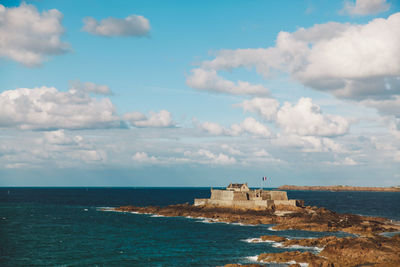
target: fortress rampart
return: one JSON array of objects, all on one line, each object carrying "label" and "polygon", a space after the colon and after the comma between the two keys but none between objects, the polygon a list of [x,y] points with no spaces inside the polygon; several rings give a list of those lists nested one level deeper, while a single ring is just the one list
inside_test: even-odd
[{"label": "fortress rampart", "polygon": [[301,200],[289,200],[285,191],[268,191],[260,189],[252,190],[248,189],[247,184],[230,184],[225,190],[215,189],[211,189],[211,197],[208,199],[194,199],[194,206],[207,205],[223,207],[227,207],[251,209],[264,209],[272,207],[274,205],[303,206],[304,202]]}]

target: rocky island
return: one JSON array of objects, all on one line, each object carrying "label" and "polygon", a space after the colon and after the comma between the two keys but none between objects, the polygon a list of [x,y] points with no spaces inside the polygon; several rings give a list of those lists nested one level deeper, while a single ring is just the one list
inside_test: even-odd
[{"label": "rocky island", "polygon": [[[296,245],[316,247],[320,248],[320,252],[316,254],[302,251],[294,251],[279,253],[264,253],[259,255],[257,260],[261,263],[273,262],[282,263],[292,262],[307,263],[311,266],[400,266],[400,234],[389,237],[381,236],[385,232],[400,232],[400,224],[384,218],[339,213],[320,207],[304,206],[302,201],[297,200],[293,201],[285,200],[286,193],[271,193],[267,191],[257,191],[251,190],[243,184],[231,184],[224,192],[212,193],[209,201],[203,199],[195,201],[194,206],[188,203],[161,207],[152,206],[148,207],[123,206],[114,209],[115,211],[154,214],[165,216],[183,216],[197,218],[207,218],[212,222],[220,222],[250,224],[254,225],[263,224],[273,224],[273,230],[285,230],[290,229],[327,232],[341,231],[356,235],[352,237],[336,237],[332,236],[310,239],[295,239],[289,240],[284,237],[276,236],[260,236],[259,242],[269,240],[281,243],[282,247],[288,247]],[[216,201],[224,195],[222,202]],[[240,266],[237,264],[229,264],[228,266]],[[281,198],[276,203],[274,198]],[[235,202],[235,194],[239,199]]]},{"label": "rocky island", "polygon": [[341,185],[327,186],[303,186],[287,185],[283,185],[278,188],[278,190],[294,190],[315,191],[363,191],[384,192],[400,192],[400,187],[368,187],[346,186]]}]

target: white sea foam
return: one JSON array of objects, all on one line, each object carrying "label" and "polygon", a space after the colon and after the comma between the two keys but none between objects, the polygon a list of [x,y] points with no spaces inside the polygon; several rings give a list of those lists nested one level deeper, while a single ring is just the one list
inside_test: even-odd
[{"label": "white sea foam", "polygon": [[250,256],[246,257],[246,259],[252,262],[257,262],[258,258],[258,255],[254,256]]},{"label": "white sea foam", "polygon": [[290,245],[292,246],[288,246],[287,248],[294,249],[300,249],[309,250],[311,249],[317,251],[318,253],[322,251],[323,249],[324,248],[316,247],[303,246],[299,245]]},{"label": "white sea foam", "polygon": [[229,224],[241,226],[256,226],[251,224],[236,223],[226,223]]},{"label": "white sea foam", "polygon": [[284,247],[282,243],[278,242],[273,242],[272,246],[276,248],[280,248]]},{"label": "white sea foam", "polygon": [[97,208],[98,211],[113,212],[121,212],[121,213],[125,211],[116,210],[113,208]]},{"label": "white sea foam", "polygon": [[152,215],[150,216],[152,217],[166,217],[164,215],[154,214]]},{"label": "white sea foam", "polygon": [[275,241],[269,240],[263,240],[259,238],[249,238],[247,239],[242,239],[241,241],[249,243],[276,243]]},{"label": "white sea foam", "polygon": [[216,222],[210,219],[204,218],[205,219],[198,220],[195,222],[208,223],[212,223]]},{"label": "white sea foam", "polygon": [[261,239],[259,238],[249,238],[245,239],[242,239],[241,241],[249,243],[257,243],[261,242]]},{"label": "white sea foam", "polygon": [[276,248],[283,248],[301,250],[314,250],[319,253],[323,250],[323,248],[317,247],[312,247],[297,245],[284,246],[283,243],[277,242],[273,242],[273,244],[272,246]]},{"label": "white sea foam", "polygon": [[290,264],[296,264],[296,263],[300,265],[302,267],[308,267],[309,264],[307,263],[299,263],[293,260],[285,263]]}]

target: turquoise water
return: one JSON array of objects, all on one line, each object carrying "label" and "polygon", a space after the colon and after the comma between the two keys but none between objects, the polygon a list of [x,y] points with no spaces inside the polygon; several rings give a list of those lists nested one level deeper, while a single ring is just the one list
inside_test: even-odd
[{"label": "turquoise water", "polygon": [[[302,231],[269,231],[270,225],[254,226],[245,226],[221,223],[209,223],[200,219],[156,217],[149,215],[101,211],[99,207],[112,207],[129,204],[136,205],[165,205],[177,203],[191,202],[195,197],[209,197],[209,188],[158,189],[152,188],[141,188],[135,189],[115,188],[0,188],[0,266],[50,265],[153,266],[215,266],[230,263],[247,263],[254,262],[252,256],[265,252],[281,252],[289,249],[278,248],[276,243],[250,243],[245,240],[268,234],[285,236],[291,238],[319,237],[327,234]],[[355,192],[345,195],[338,193],[289,191],[289,197],[294,198],[303,198],[306,202],[318,201],[331,209],[327,204],[334,203],[337,211],[357,210],[356,213],[376,215],[399,219],[398,206],[393,205],[386,214],[371,214],[371,212],[386,210],[365,208],[365,204],[370,197],[375,206],[383,206],[389,197],[392,203],[400,203],[400,194]],[[364,198],[364,205],[357,208],[356,204],[346,205],[347,196],[356,200],[352,203],[359,203]],[[331,201],[334,196],[344,201]],[[341,236],[346,234],[336,233]]]}]

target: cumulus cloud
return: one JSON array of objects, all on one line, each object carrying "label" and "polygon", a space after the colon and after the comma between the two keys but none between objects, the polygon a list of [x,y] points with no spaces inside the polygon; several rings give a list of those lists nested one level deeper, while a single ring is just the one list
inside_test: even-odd
[{"label": "cumulus cloud", "polygon": [[210,122],[206,122],[199,124],[199,128],[204,131],[212,135],[238,136],[245,133],[261,137],[270,137],[272,134],[268,127],[259,122],[251,117],[245,119],[239,124],[232,124],[228,129],[216,123]]},{"label": "cumulus cloud", "polygon": [[136,152],[132,157],[133,160],[137,162],[144,163],[153,163],[157,162],[157,161],[156,157],[152,156],[150,156],[145,152]]},{"label": "cumulus cloud", "polygon": [[158,113],[150,111],[148,116],[140,112],[135,111],[130,113],[125,114],[124,117],[132,126],[139,127],[153,127],[157,128],[166,127],[173,127],[174,125],[171,114],[166,110],[162,110],[158,112]]},{"label": "cumulus cloud", "polygon": [[242,153],[241,151],[233,147],[226,144],[222,144],[221,147],[221,148],[229,153],[229,154],[234,155],[241,155]]},{"label": "cumulus cloud", "polygon": [[149,20],[142,16],[138,15],[131,15],[123,19],[110,17],[99,21],[91,17],[87,17],[83,19],[84,25],[82,30],[94,35],[106,36],[108,37],[121,36],[133,36],[140,37],[145,36],[149,33],[150,29],[150,25]]},{"label": "cumulus cloud", "polygon": [[232,164],[236,163],[236,159],[227,155],[222,153],[216,154],[208,150],[204,149],[198,149],[200,150],[194,152],[188,151],[184,151],[184,156],[191,158],[194,162],[199,163],[206,164],[210,164],[225,165]]},{"label": "cumulus cloud", "polygon": [[96,94],[105,95],[111,95],[112,93],[110,89],[107,85],[101,85],[90,82],[82,82],[78,80],[76,80],[71,82],[72,87],[71,85],[70,91],[76,90],[74,91],[79,91]]},{"label": "cumulus cloud", "polygon": [[274,120],[276,119],[276,115],[278,111],[279,106],[279,102],[277,100],[269,98],[259,98],[257,97],[250,100],[246,100],[244,101],[240,104],[237,106],[241,106],[245,112],[246,111],[255,112],[259,114],[267,120]]},{"label": "cumulus cloud", "polygon": [[[264,137],[268,137],[272,135],[269,129],[264,125],[259,122],[253,118],[252,117],[248,117],[237,127],[240,131],[241,132],[243,131],[254,135]],[[231,126],[235,129],[237,128],[235,126]]]},{"label": "cumulus cloud", "polygon": [[323,114],[319,106],[313,103],[311,98],[300,98],[297,104],[293,105],[286,101],[283,106],[279,108],[279,102],[274,99],[266,98],[255,98],[250,100],[246,100],[239,104],[244,110],[258,113],[265,119],[269,121],[274,121],[277,125],[281,127],[286,134],[294,134],[302,136],[334,136],[346,134],[349,129],[349,121],[345,118],[337,115]]},{"label": "cumulus cloud", "polygon": [[277,113],[276,123],[287,133],[295,134],[303,136],[311,135],[312,136],[333,136],[346,134],[349,129],[349,124],[348,120],[340,116],[322,114],[319,106],[313,103],[310,98],[300,98],[296,105],[292,105],[286,101]]},{"label": "cumulus cloud", "polygon": [[369,99],[361,102],[365,105],[376,108],[381,114],[386,115],[393,115],[399,118],[400,118],[400,94],[389,99],[380,99],[382,100]]},{"label": "cumulus cloud", "polygon": [[254,156],[261,157],[267,157],[272,156],[264,149],[261,149],[257,150],[253,152]]},{"label": "cumulus cloud", "polygon": [[47,57],[47,56],[66,53],[69,49],[68,44],[62,42],[60,38],[64,31],[61,21],[63,16],[62,13],[55,9],[44,11],[40,13],[33,5],[23,3],[18,7],[7,8],[0,4],[0,57],[8,58],[30,67],[39,66]]},{"label": "cumulus cloud", "polygon": [[87,163],[98,162],[106,162],[107,158],[107,154],[102,150],[77,150],[72,152],[71,151],[70,156],[75,159],[83,161]]},{"label": "cumulus cloud", "polygon": [[242,81],[238,81],[237,83],[227,80],[223,78],[217,74],[216,70],[210,70],[199,68],[192,70],[190,76],[188,77],[186,82],[188,86],[196,89],[203,90],[218,92],[223,93],[228,93],[238,95],[269,95],[269,90],[263,86],[259,84],[252,84],[248,82]]},{"label": "cumulus cloud", "polygon": [[274,47],[251,49],[221,50],[213,60],[202,62],[201,67],[216,76],[219,71],[228,71],[238,67],[255,68],[257,72],[267,78],[275,71],[287,73],[294,79],[311,88],[322,91],[328,92],[340,98],[359,99],[376,99],[389,98],[400,93],[400,48],[400,13],[395,13],[386,19],[380,18],[375,19],[363,25],[337,23],[333,22],[315,25],[309,28],[301,28],[292,33],[286,32],[279,33]]},{"label": "cumulus cloud", "polygon": [[343,146],[337,143],[330,138],[311,136],[301,136],[293,134],[288,135],[282,134],[278,134],[276,139],[273,141],[278,145],[284,147],[290,147],[299,148],[305,152],[328,152],[343,153],[347,152],[343,147]]},{"label": "cumulus cloud", "polygon": [[0,127],[14,127],[20,129],[79,129],[120,127],[121,124],[119,118],[115,113],[115,109],[111,101],[107,98],[96,99],[91,97],[86,93],[74,90],[62,92],[53,87],[38,87],[33,89],[25,88],[21,88],[5,91],[0,94]]},{"label": "cumulus cloud", "polygon": [[336,160],[332,162],[325,162],[326,164],[335,165],[341,165],[352,166],[360,164],[353,159],[349,157],[344,157],[346,158],[341,158]]},{"label": "cumulus cloud", "polygon": [[77,164],[73,162],[79,161],[86,163],[103,163],[107,161],[107,153],[102,149],[100,149],[79,135],[73,135],[62,129],[58,130],[43,132],[43,138],[37,143],[42,146],[33,150],[37,157],[42,157],[47,159],[45,160],[53,160],[56,165],[65,167],[71,164]]},{"label": "cumulus cloud", "polygon": [[390,4],[385,0],[356,0],[355,3],[352,1],[346,1],[343,8],[340,13],[352,15],[369,15],[376,14],[387,11],[390,9]]},{"label": "cumulus cloud", "polygon": [[77,145],[83,141],[83,137],[78,135],[78,136],[71,137],[65,134],[65,132],[62,128],[61,130],[51,131],[45,132],[44,135],[45,141],[50,144],[59,145]]}]

